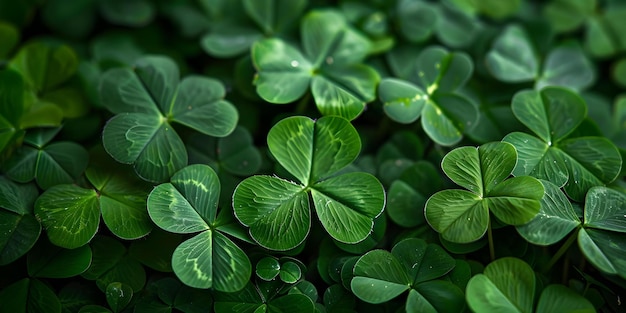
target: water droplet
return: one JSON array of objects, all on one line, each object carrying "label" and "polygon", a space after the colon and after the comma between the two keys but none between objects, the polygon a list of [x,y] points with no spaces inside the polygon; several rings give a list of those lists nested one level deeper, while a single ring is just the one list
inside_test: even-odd
[{"label": "water droplet", "polygon": [[292,60],[290,64],[292,67],[297,67],[299,66],[299,62],[296,60]]},{"label": "water droplet", "polygon": [[334,63],[334,61],[333,57],[329,56],[325,59],[325,61],[328,65],[329,63],[329,65]]}]

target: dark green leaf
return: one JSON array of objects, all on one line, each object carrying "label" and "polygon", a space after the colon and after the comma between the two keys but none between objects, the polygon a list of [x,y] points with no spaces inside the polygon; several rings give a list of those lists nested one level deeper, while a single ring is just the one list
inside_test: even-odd
[{"label": "dark green leaf", "polygon": [[18,312],[32,312],[61,313],[61,303],[53,290],[42,282],[36,279],[24,278],[4,288],[0,293],[0,303],[4,303],[0,310],[1,313]]},{"label": "dark green leaf", "polygon": [[114,282],[107,285],[105,293],[107,302],[114,312],[119,312],[127,306],[130,302],[133,296],[133,289],[129,286],[125,284],[118,282]]},{"label": "dark green leaf", "polygon": [[27,257],[27,266],[28,272],[31,277],[60,278],[65,278],[75,276],[81,274],[88,268],[91,263],[92,252],[89,246],[85,245],[75,249],[65,249],[55,246],[44,240],[33,248]]}]

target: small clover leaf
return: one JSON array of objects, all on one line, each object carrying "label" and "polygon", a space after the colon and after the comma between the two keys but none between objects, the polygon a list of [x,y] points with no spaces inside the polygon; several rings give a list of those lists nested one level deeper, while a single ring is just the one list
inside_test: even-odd
[{"label": "small clover leaf", "polygon": [[187,152],[182,141],[170,124],[174,122],[184,125],[207,135],[222,137],[231,133],[235,127],[238,119],[238,113],[232,104],[224,100],[225,91],[223,85],[214,79],[197,76],[191,76],[179,81],[179,69],[171,59],[158,56],[147,56],[136,61],[134,69],[126,68],[114,68],[103,74],[100,87],[103,104],[116,115],[108,121],[103,131],[103,144],[108,153],[120,163],[133,164],[137,174],[148,181],[163,182],[187,164]]},{"label": "small clover leaf", "polygon": [[541,183],[533,177],[523,176],[507,179],[515,167],[517,156],[515,149],[511,144],[500,142],[493,142],[482,145],[478,148],[468,147],[457,148],[448,153],[442,160],[442,169],[451,180],[470,191],[452,189],[440,191],[429,198],[425,206],[425,215],[428,222],[446,240],[458,243],[468,243],[480,239],[486,232],[490,222],[489,213],[493,213],[500,221],[512,225],[520,225],[529,221],[536,215],[540,208],[540,200],[545,192]]},{"label": "small clover leaf", "polygon": [[242,312],[294,312],[313,313],[317,311],[313,301],[307,295],[299,293],[280,294],[279,291],[283,282],[277,281],[266,282],[258,280],[255,284],[249,281],[242,290],[230,293],[220,292],[215,292],[214,296],[215,300],[214,311],[217,313]]},{"label": "small clover leaf", "polygon": [[452,53],[441,47],[431,46],[423,50],[416,59],[411,56],[398,53],[391,56],[392,66],[399,75],[410,81],[391,78],[383,79],[378,87],[379,98],[383,103],[383,108],[386,114],[393,120],[400,123],[412,123],[421,117],[421,123],[422,127],[429,137],[439,144],[449,146],[458,143],[462,138],[465,131],[472,128],[478,120],[479,111],[475,104],[456,92],[465,84],[472,74],[473,70],[473,63],[466,53],[456,52]]},{"label": "small clover leaf", "polygon": [[604,137],[579,137],[573,138],[567,137],[583,120],[587,114],[587,107],[584,101],[575,93],[566,89],[558,87],[546,87],[540,91],[526,90],[518,92],[514,97],[512,103],[513,112],[519,121],[535,133],[537,137],[522,132],[513,132],[504,137],[503,141],[513,144],[518,152],[518,162],[513,171],[513,176],[528,175],[547,180],[559,186],[563,186],[569,197],[577,201],[582,201],[588,189],[593,186],[602,185],[612,182],[619,175],[622,164],[622,158],[616,146]]},{"label": "small clover leaf", "polygon": [[312,204],[322,225],[333,238],[343,243],[356,243],[365,239],[372,231],[374,219],[382,212],[385,201],[384,191],[379,181],[372,175],[359,172],[331,176],[354,161],[360,150],[360,140],[354,128],[345,118],[330,116],[314,121],[305,117],[292,117],[284,119],[275,125],[268,134],[268,143],[269,149],[279,163],[299,181],[293,182],[272,176],[252,176],[240,183],[233,194],[233,203],[234,213],[241,223],[250,228],[250,234],[255,241],[264,247],[276,250],[288,250],[296,247],[306,239],[311,225],[309,193],[312,199]]},{"label": "small clover leaf", "polygon": [[350,286],[353,293],[362,300],[371,303],[382,303],[390,300],[409,290],[406,306],[407,312],[452,312],[462,311],[465,306],[462,290],[451,282],[440,279],[452,270],[456,263],[440,246],[433,244],[427,244],[423,239],[411,238],[402,241],[395,245],[391,252],[380,250],[373,250],[360,257],[354,266],[354,276],[351,281]]},{"label": "small clover leaf", "polygon": [[177,247],[172,256],[172,266],[175,273],[182,282],[189,286],[197,288],[214,288],[219,291],[230,292],[241,290],[248,281],[251,275],[251,264],[247,256],[233,241],[226,237],[217,216],[220,187],[217,175],[208,165],[189,165],[172,176],[171,182],[158,185],[150,194],[148,198],[148,211],[155,224],[166,231],[183,234],[198,233],[193,237],[185,241]]},{"label": "small clover leaf", "polygon": [[372,68],[361,63],[369,51],[370,45],[368,40],[350,27],[344,17],[336,11],[311,11],[302,21],[302,50],[297,49],[290,44],[280,39],[267,39],[256,42],[252,47],[252,57],[253,63],[258,72],[255,81],[257,92],[264,100],[274,103],[288,103],[297,100],[310,88],[318,109],[324,115],[338,115],[350,120],[356,118],[364,109],[366,103],[375,99],[375,87],[379,80],[379,75]]}]

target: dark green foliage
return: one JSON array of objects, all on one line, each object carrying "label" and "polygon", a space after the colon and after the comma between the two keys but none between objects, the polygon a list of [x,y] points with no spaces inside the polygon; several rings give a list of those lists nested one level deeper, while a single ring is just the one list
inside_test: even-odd
[{"label": "dark green foliage", "polygon": [[626,295],[626,181],[626,2],[617,0],[0,0],[0,313],[42,312],[46,313],[355,312],[623,312]]}]

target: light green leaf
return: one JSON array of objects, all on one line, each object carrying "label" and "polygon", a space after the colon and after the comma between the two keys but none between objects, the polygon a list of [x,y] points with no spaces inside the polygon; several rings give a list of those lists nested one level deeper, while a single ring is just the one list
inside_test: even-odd
[{"label": "light green leaf", "polygon": [[623,233],[626,233],[626,194],[606,187],[592,187],[588,192],[585,199],[584,220],[584,227],[588,228],[592,228]]},{"label": "light green leaf", "polygon": [[559,187],[548,181],[541,180],[545,190],[545,194],[541,200],[541,205],[539,213],[528,223],[516,227],[517,231],[523,238],[531,243],[538,245],[550,245],[559,242],[569,233],[581,224],[579,219],[573,208],[571,203]]},{"label": "light green leaf", "polygon": [[536,83],[535,88],[539,90],[547,86],[561,86],[570,88],[576,90],[583,90],[592,85],[595,79],[594,66],[592,62],[587,58],[581,48],[577,46],[571,47],[563,46],[552,49],[544,61],[542,73]]},{"label": "light green leaf", "polygon": [[385,194],[381,184],[374,176],[364,173],[348,173],[319,182],[312,186],[311,193],[317,214],[324,228],[335,239],[344,243],[356,243],[362,241],[371,233],[374,224],[372,220],[382,213],[385,202]]},{"label": "light green leaf", "polygon": [[576,93],[567,89],[558,87],[547,87],[539,91],[524,90],[515,94],[511,104],[513,112],[517,118],[540,138],[550,146],[555,143],[564,138],[574,130],[583,120],[587,114],[587,108],[583,99]]},{"label": "light green leaf", "polygon": [[466,299],[471,309],[475,312],[520,312],[529,313],[533,312],[533,301],[535,293],[535,274],[531,267],[523,261],[519,259],[510,257],[506,257],[497,260],[489,264],[485,269],[483,274],[479,274],[471,278],[467,286],[466,295]]},{"label": "light green leaf", "polygon": [[623,233],[583,228],[578,232],[578,243],[581,250],[587,260],[603,272],[610,274],[615,274],[626,279],[626,242]]},{"label": "light green leaf", "polygon": [[412,279],[407,274],[404,267],[394,255],[384,250],[372,250],[361,257],[357,262],[354,268],[354,277],[351,282],[351,288],[355,295],[366,302],[373,303],[381,303],[386,302],[396,297],[411,288]]},{"label": "light green leaf", "polygon": [[489,209],[486,202],[482,201],[480,197],[473,193],[462,190],[445,190],[436,193],[427,200],[425,207],[425,215],[428,222],[431,227],[442,234],[443,238],[450,241],[458,243],[467,243],[475,241],[479,239],[486,233],[489,221]]},{"label": "light green leaf", "polygon": [[288,250],[294,248],[304,241],[310,229],[311,221],[308,194],[304,191],[304,187],[279,178],[267,176],[252,176],[239,183],[233,195],[233,205],[235,216],[245,226],[250,226],[250,236],[262,246],[276,250]]},{"label": "light green leaf", "polygon": [[437,94],[432,100],[427,101],[422,112],[421,124],[423,129],[432,140],[441,145],[450,146],[457,144],[463,137],[463,132],[467,129],[471,128],[477,121],[479,114],[478,108],[472,102],[461,96],[454,94]]},{"label": "light green leaf", "polygon": [[539,73],[539,65],[531,43],[525,31],[519,25],[510,25],[496,38],[491,49],[486,56],[486,64],[491,73],[499,80],[512,83],[531,81],[535,79]]},{"label": "light green leaf", "polygon": [[325,116],[336,115],[352,120],[361,114],[365,107],[366,103],[375,99],[375,94],[376,86],[380,78],[378,73],[372,68],[368,66],[360,64],[352,64],[354,65],[330,67],[322,70],[320,74],[313,76],[311,84],[311,91],[318,109]]},{"label": "light green leaf", "polygon": [[536,216],[540,209],[540,204],[539,200],[544,196],[544,189],[542,184],[535,178],[528,176],[522,176],[508,179],[496,185],[489,194],[487,199],[490,210],[500,221],[510,225],[521,225],[526,223]]},{"label": "light green leaf", "polygon": [[514,132],[504,136],[503,141],[514,145],[518,154],[518,160],[512,174],[516,176],[530,175],[539,179],[544,179],[558,186],[563,186],[567,183],[569,176],[565,161],[567,157],[560,151],[551,147],[545,142],[536,137],[525,133],[518,132]]},{"label": "light green leaf", "polygon": [[565,165],[569,173],[570,178],[564,188],[567,194],[576,201],[583,201],[587,192],[591,187],[610,183],[616,179],[621,171],[622,165],[622,160],[621,155],[613,143],[608,139],[601,137],[581,137],[565,140],[559,143],[558,147],[563,151],[565,160]]},{"label": "light green leaf", "polygon": [[379,98],[383,103],[383,108],[386,114],[393,120],[400,123],[407,124],[412,123],[420,117],[425,104],[427,100],[427,95],[418,87],[406,81],[390,78],[386,78],[381,81],[378,87]]},{"label": "light green leaf", "polygon": [[49,240],[55,245],[69,249],[73,249],[87,244],[95,235],[99,227],[100,213],[98,202],[98,196],[95,190],[89,189],[85,189],[75,185],[57,185],[50,188],[39,197],[35,204],[35,214],[46,230]]},{"label": "light green leaf", "polygon": [[251,54],[253,63],[258,72],[255,82],[257,89],[257,93],[265,100],[272,103],[286,103],[294,101],[299,98],[306,92],[309,87],[313,69],[313,65],[296,49],[283,41],[278,39],[267,39],[256,42],[252,47]]},{"label": "light green leaf", "polygon": [[300,267],[296,263],[289,261],[283,263],[280,269],[280,271],[279,276],[282,281],[289,284],[293,284],[297,282],[302,276],[302,271]]},{"label": "light green leaf", "polygon": [[360,150],[360,143],[358,135],[355,129],[347,120],[337,117],[324,117],[315,121],[305,117],[290,117],[282,120],[273,127],[268,134],[268,146],[270,151],[281,165],[297,178],[302,184],[307,185],[336,172],[351,163],[357,156]]},{"label": "light green leaf", "polygon": [[536,312],[539,313],[567,313],[571,312],[590,313],[596,312],[596,310],[589,300],[573,290],[562,285],[553,284],[546,287],[542,292],[538,302]]}]

